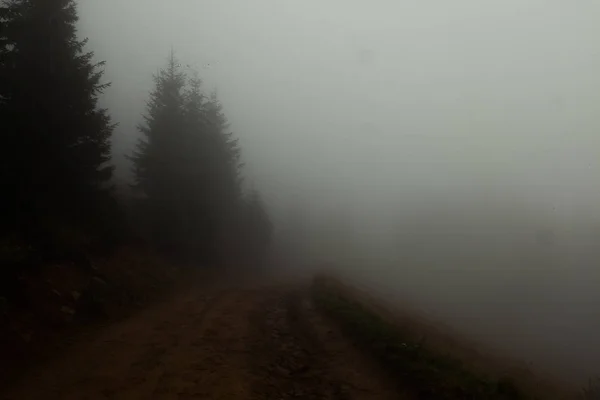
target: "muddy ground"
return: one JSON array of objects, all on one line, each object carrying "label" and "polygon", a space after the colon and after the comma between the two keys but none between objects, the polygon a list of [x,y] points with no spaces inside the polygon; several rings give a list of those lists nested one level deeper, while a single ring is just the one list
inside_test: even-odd
[{"label": "muddy ground", "polygon": [[72,344],[62,356],[32,372],[0,398],[7,399],[244,399],[398,399],[407,398],[370,359],[359,352],[331,321],[317,312],[311,303],[307,284],[243,282],[239,281],[191,287],[166,302]]}]

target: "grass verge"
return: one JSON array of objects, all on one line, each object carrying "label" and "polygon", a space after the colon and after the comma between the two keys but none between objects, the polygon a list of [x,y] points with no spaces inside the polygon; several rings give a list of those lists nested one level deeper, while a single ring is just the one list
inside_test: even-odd
[{"label": "grass verge", "polygon": [[327,278],[319,277],[314,280],[312,288],[312,296],[316,307],[338,323],[347,335],[363,350],[374,356],[380,364],[402,388],[407,388],[414,392],[416,397],[422,399],[491,399],[519,400],[524,399],[536,399],[535,396],[527,395],[508,377],[496,377],[488,376],[481,372],[471,370],[458,360],[431,350],[422,341],[371,311],[359,302],[344,295],[337,290],[334,285],[330,285]]}]

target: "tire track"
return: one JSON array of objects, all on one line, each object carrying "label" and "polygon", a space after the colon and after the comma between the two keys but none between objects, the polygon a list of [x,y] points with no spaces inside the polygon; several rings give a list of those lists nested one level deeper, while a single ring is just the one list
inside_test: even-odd
[{"label": "tire track", "polygon": [[405,393],[398,393],[396,385],[388,380],[382,372],[357,350],[335,325],[316,312],[304,291],[282,291],[264,299],[257,312],[250,316],[250,324],[257,338],[251,353],[253,357],[249,360],[250,367],[255,373],[253,388],[253,399],[290,399],[294,398],[340,400],[387,400],[410,399]]},{"label": "tire track", "polygon": [[309,336],[319,344],[322,359],[326,360],[328,371],[337,381],[345,398],[355,400],[388,400],[413,399],[414,397],[407,392],[399,392],[397,384],[389,379],[385,371],[370,358],[357,349],[351,340],[346,337],[334,322],[317,312],[309,298],[304,297],[299,300],[299,311],[302,315],[301,319],[305,328],[310,331]]},{"label": "tire track", "polygon": [[264,300],[258,312],[250,317],[254,333],[258,339],[254,345],[252,353],[254,357],[250,360],[250,368],[255,371],[253,390],[254,399],[285,399],[290,398],[347,400],[336,381],[330,379],[327,369],[314,344],[300,327],[300,317],[297,307],[297,299],[295,294],[277,293]]}]

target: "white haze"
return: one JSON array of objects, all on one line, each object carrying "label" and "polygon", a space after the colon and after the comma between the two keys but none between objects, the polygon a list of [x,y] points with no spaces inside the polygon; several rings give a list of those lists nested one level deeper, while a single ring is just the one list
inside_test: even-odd
[{"label": "white haze", "polygon": [[[152,83],[151,74],[163,66],[172,44],[182,64],[199,69],[208,88],[217,87],[234,131],[240,138],[249,175],[266,198],[279,228],[303,233],[304,263],[329,259],[392,299],[408,298],[420,307],[474,336],[578,382],[600,372],[600,51],[600,3],[590,0],[430,1],[270,0],[80,0],[81,34],[86,36],[98,59],[107,61],[106,78],[114,84],[102,99],[120,125],[114,139],[120,175],[127,179],[128,168],[120,154],[129,151],[137,136],[136,126]],[[299,213],[293,227],[288,219],[290,211]]]}]

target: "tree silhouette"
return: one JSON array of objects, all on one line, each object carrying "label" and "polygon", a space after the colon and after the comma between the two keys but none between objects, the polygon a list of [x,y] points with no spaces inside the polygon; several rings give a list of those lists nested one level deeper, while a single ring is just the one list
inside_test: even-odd
[{"label": "tree silhouette", "polygon": [[83,51],[87,41],[77,39],[75,26],[78,19],[75,2],[71,0],[12,0],[4,3],[1,15],[2,29],[0,36],[0,110],[3,143],[0,157],[0,182],[11,191],[11,196],[3,196],[0,204],[6,229],[41,226],[41,222],[50,218],[68,218],[79,223],[95,215],[91,210],[109,200],[109,183],[114,168],[108,164],[110,157],[110,139],[114,127],[106,110],[97,106],[98,97],[109,84],[102,82],[103,62],[93,63],[94,53]]},{"label": "tree silhouette", "polygon": [[155,89],[151,92],[144,124],[140,125],[142,136],[131,158],[136,179],[135,186],[143,195],[143,202],[155,243],[169,252],[199,258],[212,258],[220,232],[226,222],[226,214],[238,206],[240,194],[240,152],[237,142],[227,130],[228,124],[220,103],[214,93],[206,97],[202,90],[202,83],[197,74],[190,79],[180,69],[172,51],[166,67],[155,76]]}]

